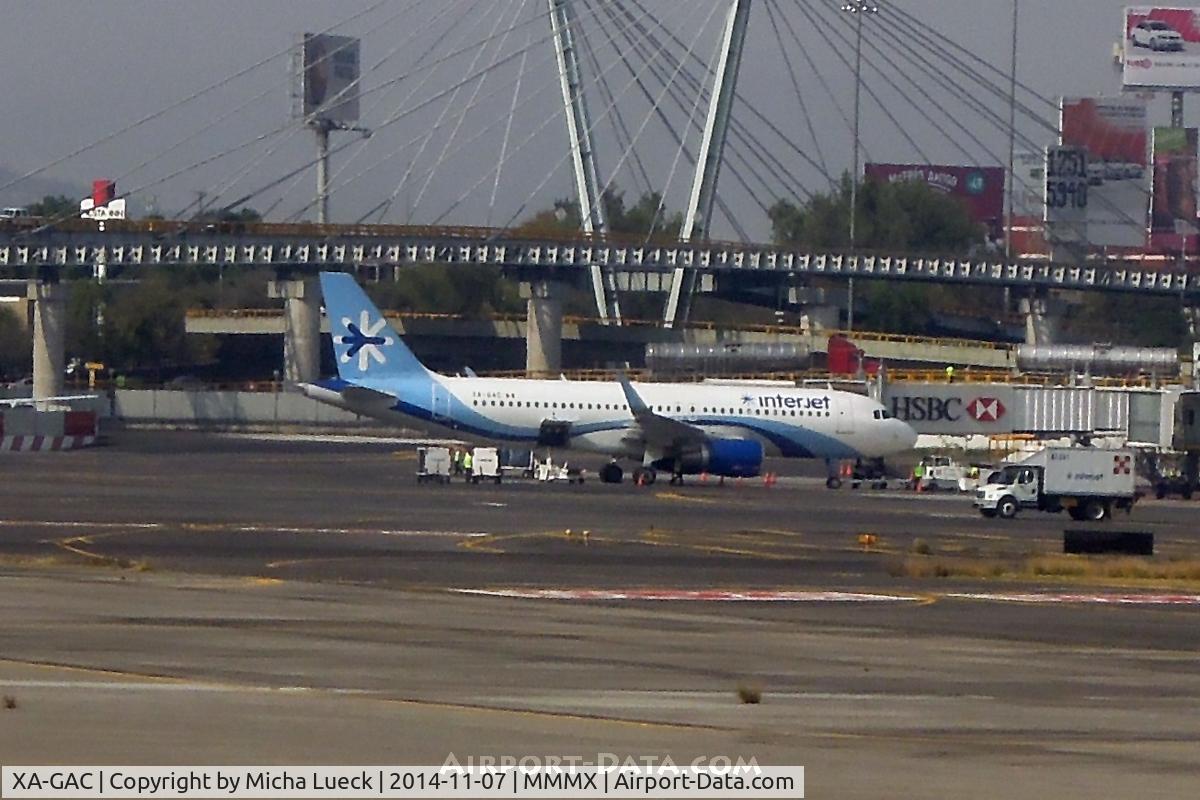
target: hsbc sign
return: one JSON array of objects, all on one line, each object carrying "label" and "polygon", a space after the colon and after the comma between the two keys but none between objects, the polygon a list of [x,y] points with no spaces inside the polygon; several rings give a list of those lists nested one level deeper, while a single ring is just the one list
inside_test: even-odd
[{"label": "hsbc sign", "polygon": [[980,397],[971,401],[967,406],[967,413],[978,422],[997,422],[1004,416],[1006,409],[1004,405],[999,399],[992,397]]},{"label": "hsbc sign", "polygon": [[896,383],[885,388],[884,403],[892,415],[911,424],[919,433],[938,434],[1003,433],[1012,431],[1008,412],[1014,403],[1013,391],[1009,386]]}]

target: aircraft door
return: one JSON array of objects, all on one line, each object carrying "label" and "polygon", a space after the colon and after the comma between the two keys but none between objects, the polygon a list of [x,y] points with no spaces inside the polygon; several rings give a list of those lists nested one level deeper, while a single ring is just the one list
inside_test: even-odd
[{"label": "aircraft door", "polygon": [[445,422],[449,420],[450,416],[450,396],[446,388],[435,380],[432,384],[431,412],[432,418],[435,422]]},{"label": "aircraft door", "polygon": [[836,432],[840,434],[851,434],[855,430],[853,413],[854,415],[853,403],[849,399],[841,397],[837,397],[832,401],[833,412],[836,424]]}]

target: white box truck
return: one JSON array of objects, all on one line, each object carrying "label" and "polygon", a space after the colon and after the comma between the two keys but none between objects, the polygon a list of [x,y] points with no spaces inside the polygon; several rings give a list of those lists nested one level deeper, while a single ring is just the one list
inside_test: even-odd
[{"label": "white box truck", "polygon": [[1066,510],[1072,519],[1098,521],[1110,518],[1114,509],[1130,511],[1140,495],[1135,491],[1134,454],[1128,450],[1080,447],[1049,447],[1017,463],[1005,466],[976,491],[974,506],[986,517],[1012,518],[1023,508],[1057,513]]}]

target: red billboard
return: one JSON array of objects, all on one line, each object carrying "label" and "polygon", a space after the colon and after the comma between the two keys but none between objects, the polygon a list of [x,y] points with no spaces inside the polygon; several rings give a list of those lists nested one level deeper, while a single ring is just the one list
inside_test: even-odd
[{"label": "red billboard", "polygon": [[998,233],[1003,219],[1005,178],[1002,167],[868,163],[865,169],[866,178],[886,183],[896,183],[910,181],[922,182],[937,190],[958,198],[965,204],[974,220],[988,226],[990,231]]},{"label": "red billboard", "polygon": [[1147,106],[1144,99],[1131,96],[1100,97],[1063,98],[1061,102],[1061,145],[1082,148],[1087,151],[1087,174],[1089,187],[1087,207],[1087,240],[1094,246],[1145,247],[1149,198]]}]

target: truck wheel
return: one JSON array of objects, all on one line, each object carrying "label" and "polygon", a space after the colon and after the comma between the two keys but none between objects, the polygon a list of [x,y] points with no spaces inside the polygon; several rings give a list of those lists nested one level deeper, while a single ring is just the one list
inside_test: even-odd
[{"label": "truck wheel", "polygon": [[826,488],[835,490],[841,487],[842,483],[841,479],[835,476],[831,476],[827,478],[826,484]]},{"label": "truck wheel", "polygon": [[1110,515],[1110,510],[1107,503],[1098,499],[1093,499],[1088,501],[1083,507],[1082,515],[1085,520],[1092,521],[1101,521],[1107,519]]},{"label": "truck wheel", "polygon": [[998,503],[996,511],[999,516],[1004,519],[1011,519],[1015,517],[1019,510],[1019,506],[1015,499],[1010,496],[1006,496]]}]

